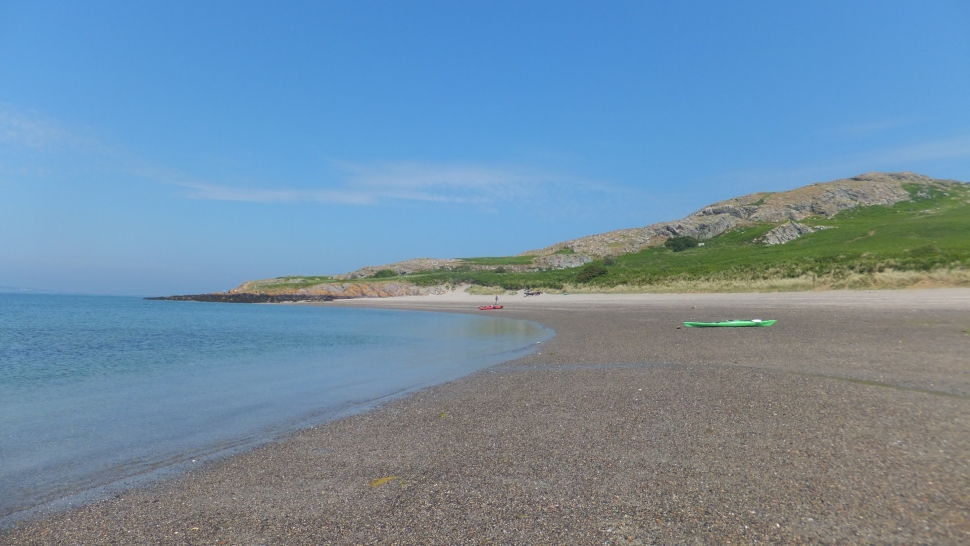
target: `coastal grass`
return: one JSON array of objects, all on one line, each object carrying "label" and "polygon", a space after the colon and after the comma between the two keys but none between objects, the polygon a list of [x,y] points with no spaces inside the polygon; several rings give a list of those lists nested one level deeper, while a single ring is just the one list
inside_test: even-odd
[{"label": "coastal grass", "polygon": [[507,295],[514,294],[515,291],[505,289],[500,286],[492,286],[470,285],[464,291],[473,295]]},{"label": "coastal grass", "polygon": [[297,290],[333,281],[332,276],[287,276],[257,281],[253,281],[246,283],[259,290],[269,292],[283,292],[293,290]]}]

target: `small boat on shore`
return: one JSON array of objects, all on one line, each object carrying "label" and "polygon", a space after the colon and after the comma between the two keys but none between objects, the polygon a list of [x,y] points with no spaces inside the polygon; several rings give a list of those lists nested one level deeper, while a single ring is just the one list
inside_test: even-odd
[{"label": "small boat on shore", "polygon": [[778,321],[774,320],[751,319],[743,320],[732,319],[718,322],[684,322],[684,326],[691,328],[720,327],[767,327],[772,325]]},{"label": "small boat on shore", "polygon": [[484,305],[486,306],[481,306],[480,305],[479,310],[494,310],[503,309],[503,305]]}]

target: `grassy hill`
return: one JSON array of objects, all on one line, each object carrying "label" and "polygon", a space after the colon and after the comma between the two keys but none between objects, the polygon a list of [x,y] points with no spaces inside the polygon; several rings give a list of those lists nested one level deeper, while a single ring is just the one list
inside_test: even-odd
[{"label": "grassy hill", "polygon": [[[457,259],[435,269],[397,272],[391,269],[355,282],[399,281],[422,286],[471,284],[483,291],[534,289],[602,292],[800,290],[819,288],[887,288],[913,286],[970,286],[970,186],[961,183],[936,181],[932,184],[901,184],[909,198],[890,205],[857,206],[828,215],[808,215],[798,221],[805,227],[826,227],[782,244],[766,245],[764,236],[784,222],[746,221],[713,237],[701,239],[703,245],[676,252],[658,242],[634,252],[603,256],[577,267],[543,269],[535,267],[535,255]],[[260,281],[263,291],[282,292],[337,280],[331,277],[291,277]],[[568,256],[574,249],[561,245],[548,252]]]},{"label": "grassy hill", "polygon": [[[954,186],[948,191],[930,190],[927,196],[887,206],[858,207],[839,213],[830,218],[808,217],[803,224],[830,227],[783,244],[767,246],[760,239],[776,225],[764,223],[742,227],[704,241],[704,246],[676,252],[662,246],[647,248],[638,252],[595,261],[581,268],[524,273],[497,273],[493,271],[450,271],[408,275],[409,280],[418,284],[466,283],[514,289],[529,287],[588,289],[614,289],[621,286],[662,290],[719,288],[740,290],[756,288],[801,289],[823,286],[853,288],[900,285],[934,281],[930,274],[936,271],[939,283],[970,281],[965,271],[970,270],[970,191],[964,186]],[[580,284],[576,278],[584,268],[599,266],[605,273]],[[909,188],[915,195],[920,188]]]}]

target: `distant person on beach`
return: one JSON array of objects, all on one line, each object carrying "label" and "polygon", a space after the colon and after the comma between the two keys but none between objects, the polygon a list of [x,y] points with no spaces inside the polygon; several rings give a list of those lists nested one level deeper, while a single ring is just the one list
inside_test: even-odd
[{"label": "distant person on beach", "polygon": [[499,297],[497,294],[495,297],[495,302],[496,306],[498,303]]}]

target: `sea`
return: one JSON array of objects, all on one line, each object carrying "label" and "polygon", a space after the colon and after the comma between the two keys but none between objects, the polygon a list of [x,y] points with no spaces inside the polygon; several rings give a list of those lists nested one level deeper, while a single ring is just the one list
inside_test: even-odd
[{"label": "sea", "polygon": [[406,393],[452,380],[530,352],[555,333],[536,323],[497,316],[368,309],[299,304],[236,304],[144,300],[136,297],[85,296],[0,293],[0,525],[103,498],[142,484],[176,475],[205,462],[248,450],[300,430],[368,409]]}]

